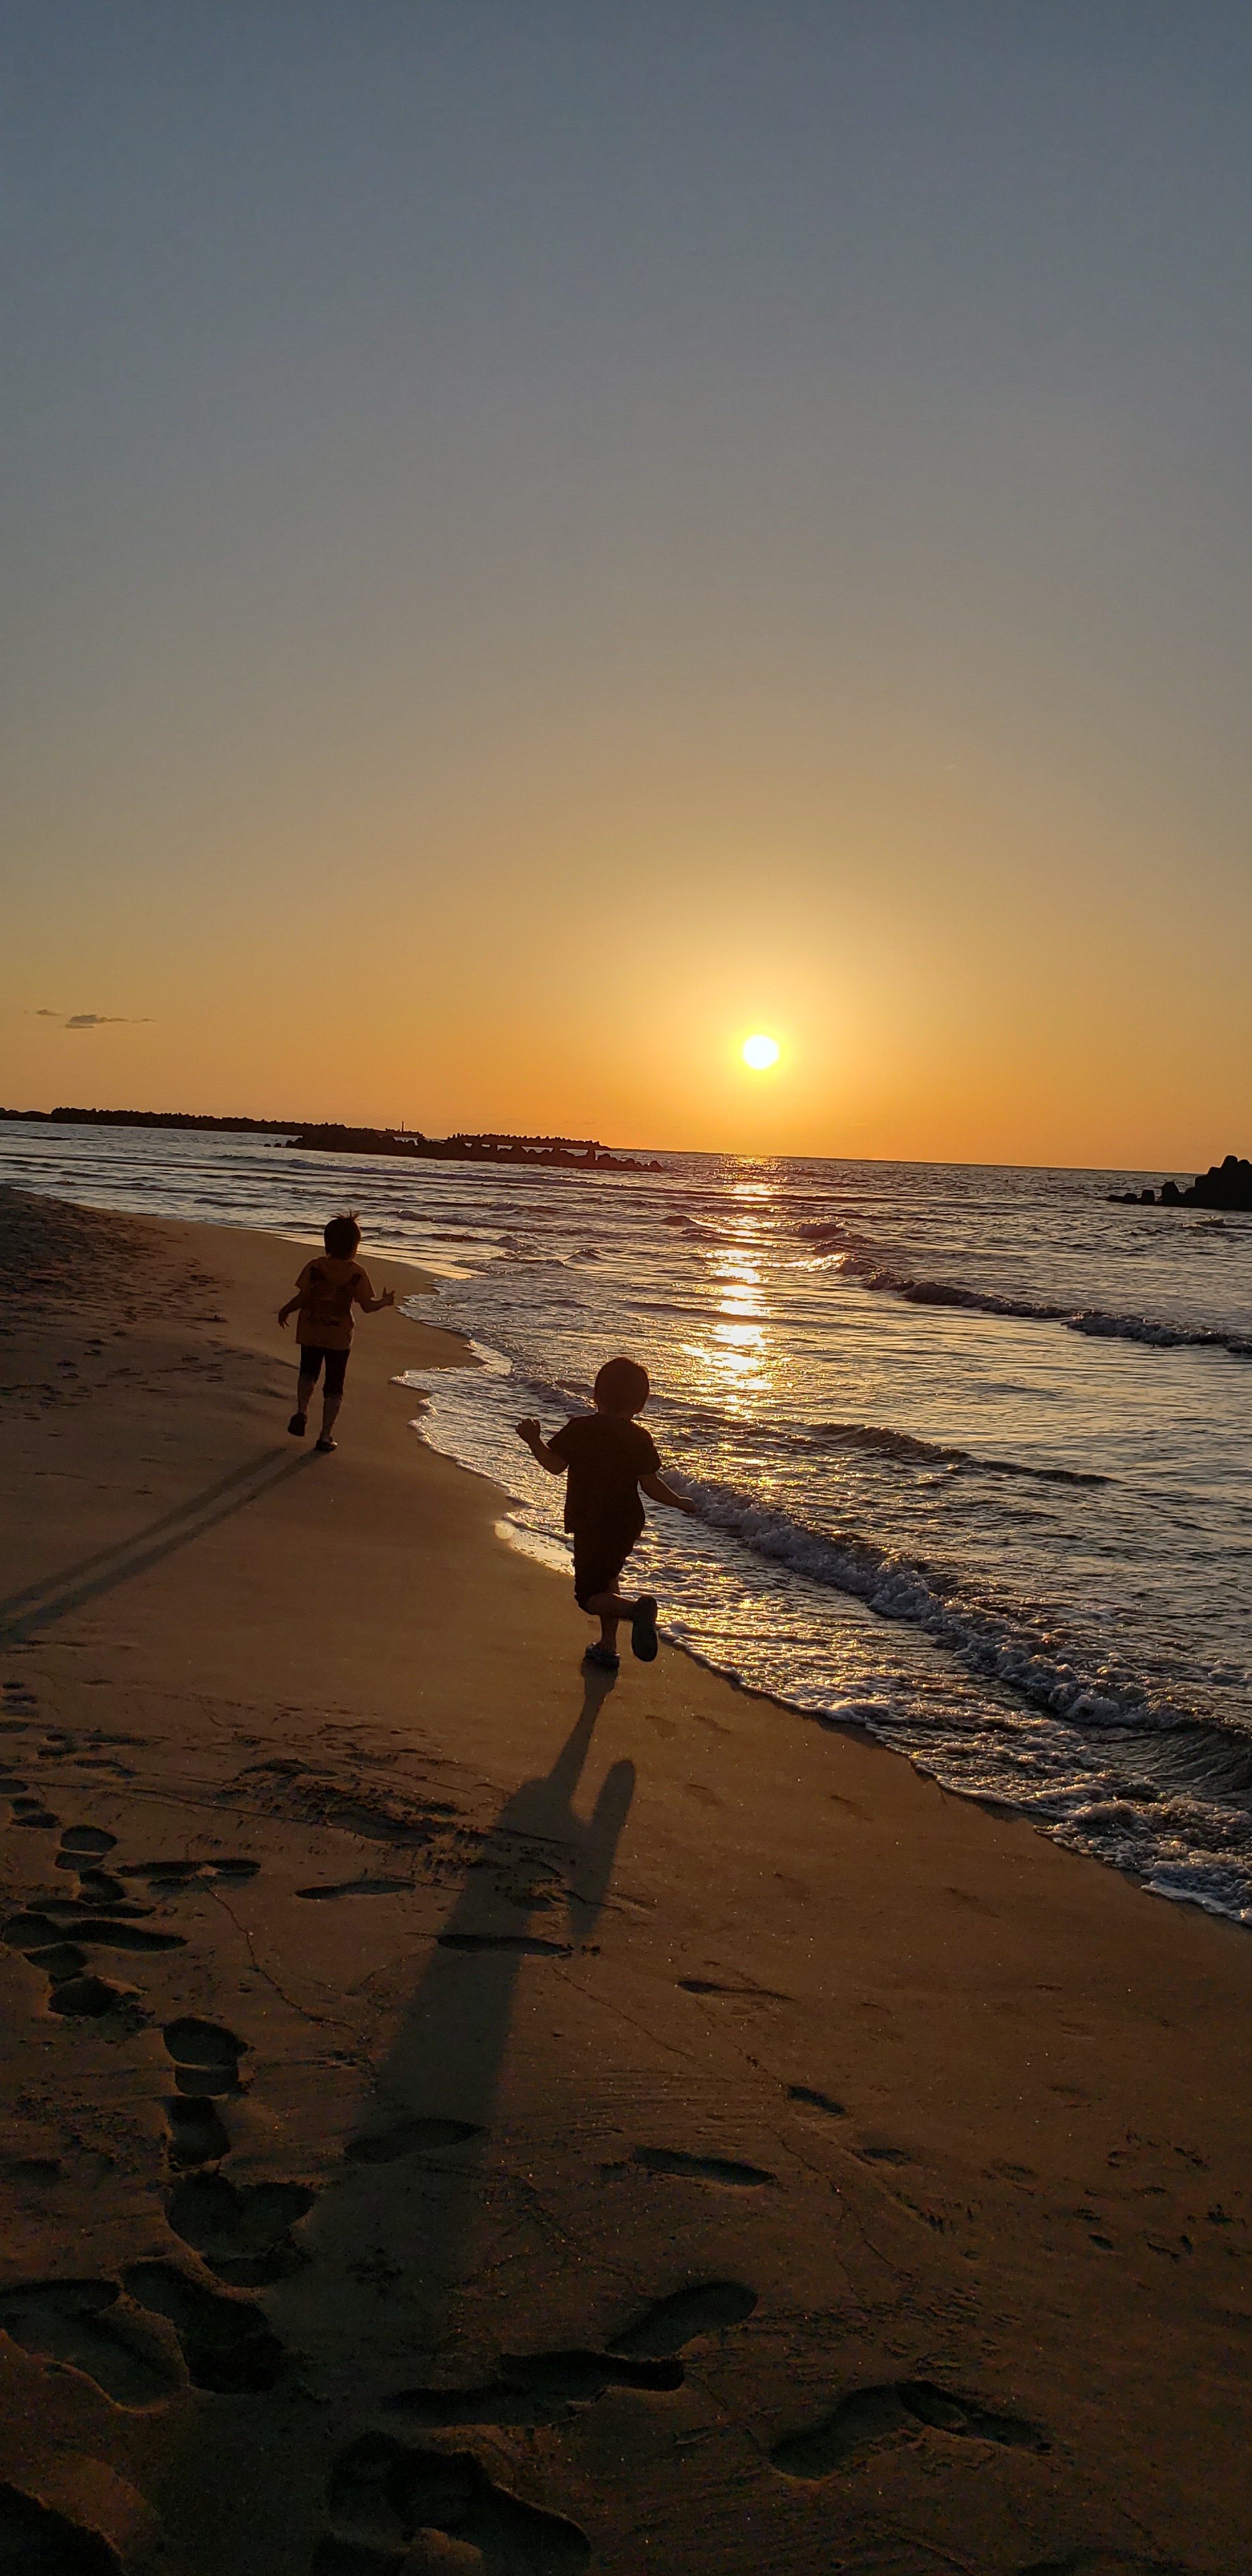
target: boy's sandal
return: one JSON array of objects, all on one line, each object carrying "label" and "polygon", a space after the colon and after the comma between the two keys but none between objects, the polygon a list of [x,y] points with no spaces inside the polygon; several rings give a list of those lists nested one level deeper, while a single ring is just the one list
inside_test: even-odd
[{"label": "boy's sandal", "polygon": [[585,1650],[584,1661],[606,1670],[616,1670],[620,1668],[620,1658],[617,1653],[597,1643],[592,1643]]},{"label": "boy's sandal", "polygon": [[288,1423],[288,1431],[291,1436],[301,1437],[305,1435],[307,1418],[303,1413],[296,1411]]},{"label": "boy's sandal", "polygon": [[325,1454],[336,1450],[337,1444],[333,1438],[323,1436],[318,1439],[315,1445],[317,1451]]},{"label": "boy's sandal", "polygon": [[647,1662],[654,1660],[658,1652],[656,1622],[658,1605],[654,1596],[643,1595],[637,1600],[632,1618],[631,1633],[632,1652],[637,1659]]}]

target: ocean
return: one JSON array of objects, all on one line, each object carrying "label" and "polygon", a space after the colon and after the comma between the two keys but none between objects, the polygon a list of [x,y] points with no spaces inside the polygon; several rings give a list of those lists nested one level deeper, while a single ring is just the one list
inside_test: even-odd
[{"label": "ocean", "polygon": [[614,1175],[320,1157],[254,1137],[0,1123],[0,1178],[94,1206],[273,1230],[314,1242],[327,1213],[354,1204],[379,1285],[391,1251],[437,1273],[439,1294],[420,1310],[472,1341],[479,1365],[407,1380],[429,1390],[418,1436],[504,1486],[511,1542],[562,1564],[561,1491],[516,1441],[515,1419],[537,1412],[548,1429],[588,1402],[596,1368],[619,1349],[645,1362],[654,1390],[647,1417],[667,1469],[699,1503],[697,1521],[654,1508],[631,1570],[661,1598],[661,1633],[712,1666],[822,1722],[862,1726],[951,1791],[1011,1806],[1057,1840],[1130,1874],[1152,1893],[1252,1923],[1252,1217],[1110,1205],[1106,1196],[1154,1174],[667,1155],[661,1175]]}]

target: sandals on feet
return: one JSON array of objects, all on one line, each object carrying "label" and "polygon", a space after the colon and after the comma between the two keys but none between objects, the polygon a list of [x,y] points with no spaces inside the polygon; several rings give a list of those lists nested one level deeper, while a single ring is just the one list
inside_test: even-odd
[{"label": "sandals on feet", "polygon": [[304,1437],[307,1424],[307,1417],[301,1411],[296,1411],[291,1418],[288,1425],[288,1431],[291,1436]]},{"label": "sandals on feet", "polygon": [[620,1666],[620,1658],[617,1653],[594,1641],[586,1648],[583,1660],[605,1670],[617,1670]]},{"label": "sandals on feet", "polygon": [[325,1454],[336,1450],[337,1444],[333,1438],[324,1435],[317,1440],[315,1447],[317,1451]]},{"label": "sandals on feet", "polygon": [[631,1645],[634,1656],[641,1661],[650,1662],[656,1658],[658,1651],[656,1623],[658,1605],[654,1596],[646,1595],[638,1597],[632,1617],[631,1632]]}]

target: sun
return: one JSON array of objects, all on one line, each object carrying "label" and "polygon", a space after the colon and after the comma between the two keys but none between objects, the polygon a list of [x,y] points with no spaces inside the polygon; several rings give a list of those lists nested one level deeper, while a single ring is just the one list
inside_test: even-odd
[{"label": "sun", "polygon": [[780,1053],[780,1048],[776,1040],[765,1034],[759,1033],[748,1037],[742,1045],[742,1056],[745,1063],[754,1070],[761,1071],[768,1069],[777,1063]]}]

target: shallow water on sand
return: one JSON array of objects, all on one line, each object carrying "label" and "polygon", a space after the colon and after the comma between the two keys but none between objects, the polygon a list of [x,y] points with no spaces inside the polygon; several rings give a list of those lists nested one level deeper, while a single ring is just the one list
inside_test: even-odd
[{"label": "shallow water on sand", "polygon": [[0,1176],[84,1202],[315,1236],[327,1211],[352,1199],[369,1244],[440,1272],[437,1320],[471,1337],[490,1365],[434,1377],[421,1435],[506,1485],[516,1540],[547,1554],[559,1547],[560,1489],[521,1450],[511,1424],[536,1410],[549,1428],[588,1398],[600,1360],[623,1348],[645,1361],[654,1384],[648,1419],[667,1465],[701,1504],[698,1523],[656,1510],[633,1565],[662,1598],[663,1631],[710,1662],[813,1713],[865,1724],[951,1788],[1018,1805],[1051,1833],[1132,1872],[1154,1891],[1252,1922],[1252,1597],[1246,1575],[1252,1492],[1252,1217],[1108,1206],[1104,1193],[1137,1184],[1138,1175],[666,1156],[660,1177],[331,1159],[210,1132],[79,1130],[0,1123]]}]

